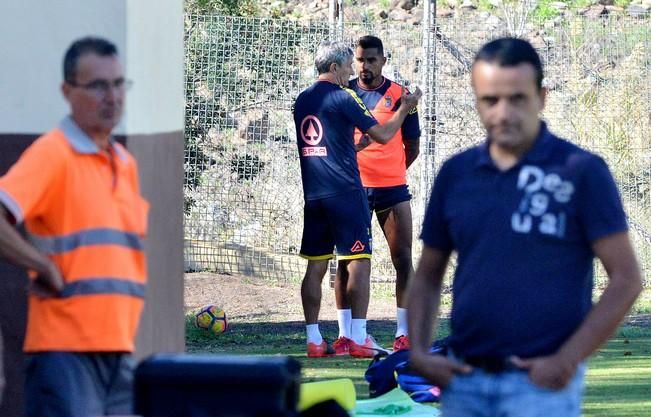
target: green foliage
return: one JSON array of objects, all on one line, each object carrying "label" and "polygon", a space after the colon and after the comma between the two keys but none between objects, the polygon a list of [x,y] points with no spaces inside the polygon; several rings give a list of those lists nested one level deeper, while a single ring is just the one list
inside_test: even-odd
[{"label": "green foliage", "polygon": [[651,289],[646,289],[639,297],[632,309],[632,314],[651,314]]},{"label": "green foliage", "polygon": [[[596,4],[595,0],[540,0],[537,5],[532,14],[532,18],[536,21],[543,22],[561,15],[563,12],[552,6],[552,3],[565,3],[567,6],[567,10],[574,11],[588,7]],[[631,3],[631,0],[615,0],[614,5],[625,8]],[[488,1],[486,0],[479,0],[480,4]]]},{"label": "green foliage", "polygon": [[552,0],[543,0],[538,3],[532,14],[533,19],[537,21],[543,22],[547,20],[551,19],[560,15],[561,13],[556,7],[551,6]]},{"label": "green foliage", "polygon": [[260,12],[259,4],[254,0],[186,0],[185,4],[186,12],[195,13],[213,13],[231,16],[257,16]]},{"label": "green foliage", "polygon": [[274,3],[269,11],[270,17],[275,19],[284,17],[283,9],[279,4],[275,3]]},{"label": "green foliage", "polygon": [[[260,155],[252,153],[230,154],[234,147],[229,141],[237,140],[237,123],[244,124],[241,116],[250,109],[265,108],[263,101],[279,100],[298,89],[296,77],[288,75],[295,74],[297,61],[305,51],[301,42],[305,38],[303,31],[311,30],[287,21],[268,19],[252,19],[224,16],[211,16],[205,20],[186,19],[186,81],[185,184],[186,190],[197,191],[204,171],[219,162],[230,164],[229,169],[240,181],[251,180],[266,166]],[[268,33],[283,33],[286,37],[281,49],[269,41]],[[186,191],[185,213],[189,214],[196,202]],[[245,138],[250,141],[261,138]]]},{"label": "green foliage", "polygon": [[488,0],[479,0],[478,3],[478,9],[485,11],[491,12],[495,10],[495,8],[492,3]]},{"label": "green foliage", "polygon": [[625,8],[629,6],[631,2],[631,0],[615,0],[614,4],[617,6]]},{"label": "green foliage", "polygon": [[569,5],[567,6],[571,9],[584,8],[592,5],[595,4],[595,0],[575,0],[571,1],[565,1],[563,2]]},{"label": "green foliage", "polygon": [[295,19],[301,19],[303,16],[302,12],[297,8],[296,8],[292,10],[291,16]]}]

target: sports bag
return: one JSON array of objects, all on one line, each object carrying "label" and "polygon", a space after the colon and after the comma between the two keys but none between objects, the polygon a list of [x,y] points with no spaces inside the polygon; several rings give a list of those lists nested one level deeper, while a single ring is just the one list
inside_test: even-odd
[{"label": "sports bag", "polygon": [[[371,398],[379,396],[393,389],[398,386],[409,395],[415,402],[438,402],[440,395],[440,389],[432,384],[419,374],[410,368],[408,363],[409,355],[409,350],[401,350],[392,353],[387,356],[382,356],[376,355],[365,372],[365,378],[369,385],[369,393]],[[447,338],[435,341],[430,349],[430,353],[447,354]]]}]

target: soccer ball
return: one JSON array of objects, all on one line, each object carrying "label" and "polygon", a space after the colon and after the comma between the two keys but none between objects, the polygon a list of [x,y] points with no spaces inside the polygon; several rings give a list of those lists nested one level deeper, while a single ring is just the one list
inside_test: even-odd
[{"label": "soccer ball", "polygon": [[209,331],[215,334],[219,334],[225,332],[229,326],[225,312],[220,308],[214,305],[207,305],[200,310],[195,316],[195,323],[196,327]]}]

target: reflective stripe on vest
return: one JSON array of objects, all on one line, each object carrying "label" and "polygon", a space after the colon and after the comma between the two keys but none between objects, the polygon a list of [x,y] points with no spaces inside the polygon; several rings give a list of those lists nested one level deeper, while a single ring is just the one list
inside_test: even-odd
[{"label": "reflective stripe on vest", "polygon": [[127,295],[139,298],[144,298],[146,285],[137,283],[127,280],[115,278],[93,278],[91,279],[86,279],[65,284],[60,296],[64,298],[83,295],[112,294]]},{"label": "reflective stripe on vest", "polygon": [[117,245],[136,250],[143,250],[143,244],[141,239],[137,234],[125,232],[116,229],[104,228],[99,228],[95,229],[86,229],[79,232],[63,236],[45,237],[32,234],[28,234],[29,241],[38,249],[46,254],[52,255],[59,254],[71,251],[83,246],[100,245]]}]

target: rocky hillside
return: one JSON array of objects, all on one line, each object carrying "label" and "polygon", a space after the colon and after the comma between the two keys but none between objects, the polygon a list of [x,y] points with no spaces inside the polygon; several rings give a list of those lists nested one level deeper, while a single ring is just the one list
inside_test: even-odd
[{"label": "rocky hillside", "polygon": [[[538,0],[518,1],[486,0],[437,0],[437,17],[442,18],[453,17],[458,14],[473,13],[500,14],[504,7],[503,3],[517,4],[519,8],[523,4],[530,4],[529,12],[543,19],[559,19],[565,15],[578,14],[590,17],[597,17],[610,14],[625,14],[635,17],[648,16],[651,9],[651,0],[618,1],[614,0],[594,0],[591,5],[580,7],[575,6],[586,2],[568,1],[550,1]],[[346,19],[387,20],[407,22],[415,24],[420,24],[423,12],[423,0],[344,0],[344,12]],[[257,13],[262,16],[303,20],[317,20],[328,19],[329,13],[329,0],[263,0],[256,3]]]}]

